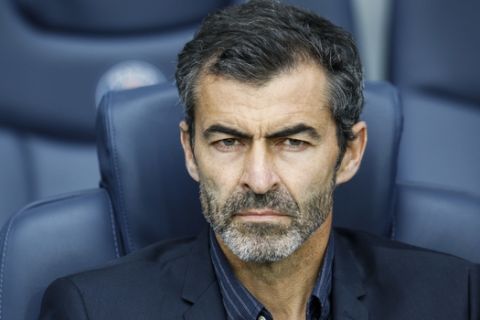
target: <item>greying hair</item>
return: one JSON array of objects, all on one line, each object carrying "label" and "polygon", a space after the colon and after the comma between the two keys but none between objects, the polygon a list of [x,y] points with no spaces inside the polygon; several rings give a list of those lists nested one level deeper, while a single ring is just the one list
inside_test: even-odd
[{"label": "greying hair", "polygon": [[271,0],[253,0],[244,4],[224,9],[207,16],[192,40],[187,43],[178,57],[176,81],[181,99],[185,106],[185,117],[193,143],[197,83],[202,75],[211,74],[225,77],[258,86],[263,85],[280,73],[291,70],[303,62],[314,62],[327,73],[329,96],[329,106],[336,124],[338,142],[342,156],[348,141],[354,139],[352,127],[359,119],[363,104],[363,94],[362,69],[357,49],[350,34],[327,20],[309,12]]}]

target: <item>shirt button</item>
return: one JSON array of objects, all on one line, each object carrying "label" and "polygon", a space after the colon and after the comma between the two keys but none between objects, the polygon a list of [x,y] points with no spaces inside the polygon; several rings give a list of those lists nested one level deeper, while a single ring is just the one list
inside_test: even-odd
[{"label": "shirt button", "polygon": [[256,319],[259,320],[267,320],[265,316],[261,315]]}]

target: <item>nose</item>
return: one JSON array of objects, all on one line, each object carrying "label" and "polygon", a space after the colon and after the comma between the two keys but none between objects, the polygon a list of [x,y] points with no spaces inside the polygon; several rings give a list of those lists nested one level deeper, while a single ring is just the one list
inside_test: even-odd
[{"label": "nose", "polygon": [[267,150],[267,147],[259,143],[254,143],[245,158],[244,168],[241,180],[242,187],[250,190],[257,194],[264,194],[271,190],[276,189],[279,185],[279,177],[276,173],[272,159]]}]

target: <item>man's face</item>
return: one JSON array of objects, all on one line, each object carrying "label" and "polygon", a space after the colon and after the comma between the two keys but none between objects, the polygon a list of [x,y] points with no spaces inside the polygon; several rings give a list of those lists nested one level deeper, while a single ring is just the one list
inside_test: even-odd
[{"label": "man's face", "polygon": [[327,80],[324,71],[313,65],[300,65],[294,70],[282,73],[260,87],[213,75],[205,75],[199,81],[195,114],[195,135],[193,152],[188,143],[189,138],[185,123],[182,123],[182,141],[186,154],[187,166],[192,177],[200,182],[200,195],[204,214],[216,233],[230,250],[243,261],[272,262],[280,260],[290,255],[306,241],[325,221],[331,212],[333,191],[336,178],[336,165],[339,154],[335,124],[328,105]]}]

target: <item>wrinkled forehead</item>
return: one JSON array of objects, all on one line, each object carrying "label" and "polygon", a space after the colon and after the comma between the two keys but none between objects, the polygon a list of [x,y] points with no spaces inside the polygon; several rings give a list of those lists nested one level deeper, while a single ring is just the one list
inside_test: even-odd
[{"label": "wrinkled forehead", "polygon": [[241,126],[253,130],[264,128],[282,126],[297,122],[306,122],[311,124],[322,123],[331,119],[331,112],[329,106],[329,97],[327,77],[323,69],[313,64],[303,64],[291,70],[282,72],[264,84],[258,85],[239,81],[228,77],[208,74],[203,75],[199,80],[196,94],[197,100],[195,115],[197,125],[207,126],[217,122],[221,122],[230,125]]}]

